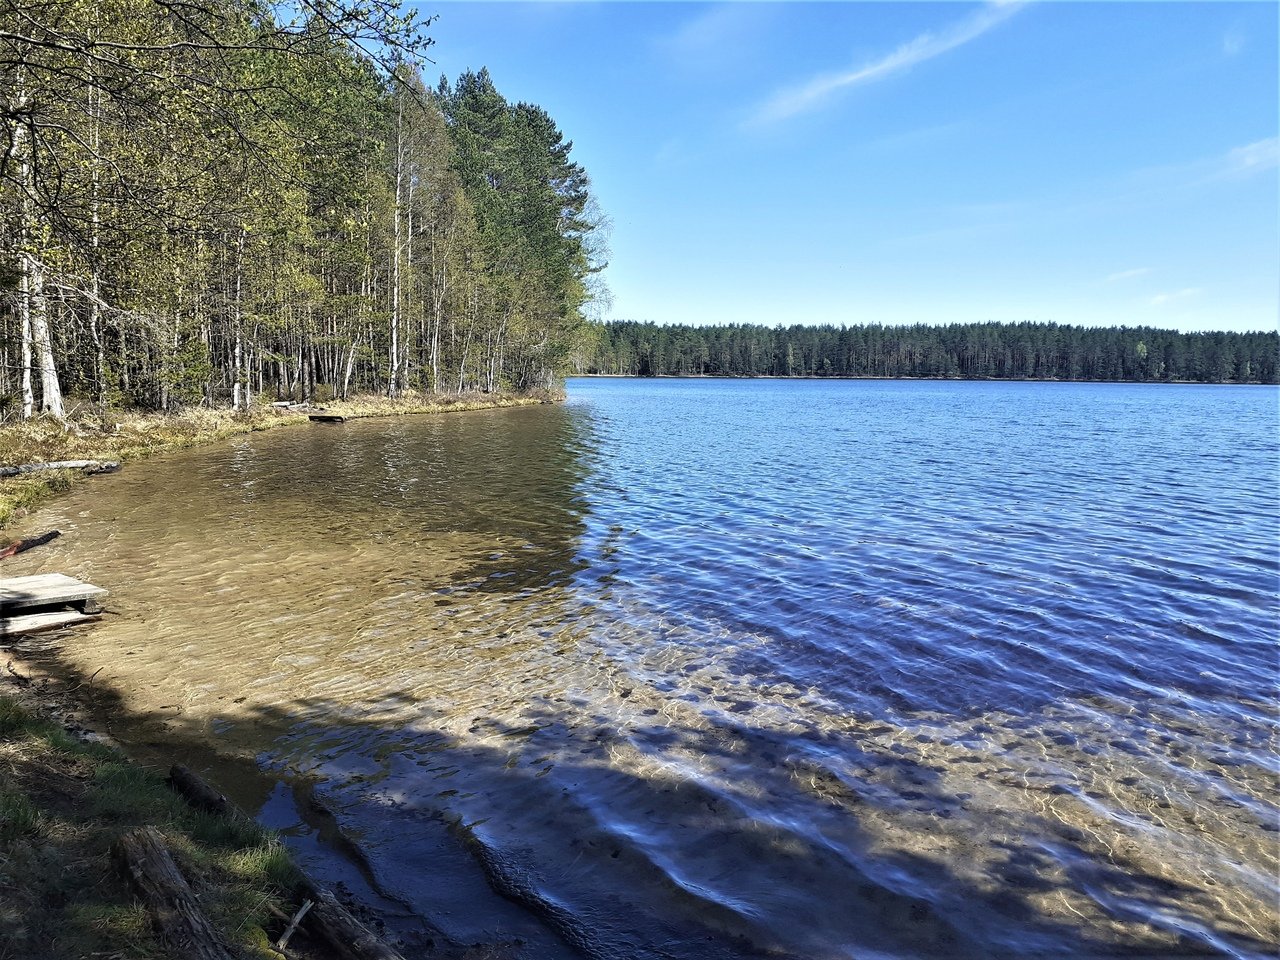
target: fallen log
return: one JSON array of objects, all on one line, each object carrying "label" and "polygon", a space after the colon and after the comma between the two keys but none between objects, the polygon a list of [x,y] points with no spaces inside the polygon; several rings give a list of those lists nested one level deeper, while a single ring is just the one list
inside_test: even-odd
[{"label": "fallen log", "polygon": [[156,828],[147,826],[131,830],[122,835],[116,843],[115,852],[130,882],[146,908],[162,944],[175,956],[197,960],[234,960],[204,915],[192,890],[171,856],[162,836]]},{"label": "fallen log", "polygon": [[[313,901],[313,905],[305,915],[302,925],[309,934],[324,940],[338,960],[406,960],[401,954],[389,946],[337,900],[332,893],[319,887],[305,875],[296,893],[304,898]],[[168,781],[171,787],[196,808],[232,819],[250,820],[243,812],[194,772],[180,765],[171,767]]]},{"label": "fallen log", "polygon": [[401,954],[389,946],[345,908],[331,892],[317,888],[309,881],[304,881],[303,887],[305,895],[315,903],[303,924],[308,931],[322,939],[341,960],[405,960]]},{"label": "fallen log", "polygon": [[81,460],[64,461],[25,464],[16,466],[8,466],[0,467],[0,478],[16,476],[50,470],[75,469],[81,470],[88,474],[109,473],[120,470],[120,463],[115,461]]},{"label": "fallen log", "polygon": [[61,534],[59,530],[53,530],[38,536],[17,541],[10,544],[0,549],[0,559],[10,557],[25,552],[30,549],[50,542]]},{"label": "fallen log", "polygon": [[242,818],[247,819],[226,797],[215,790],[205,781],[189,769],[181,765],[173,765],[170,771],[168,781],[169,785],[192,805],[204,811],[234,819]]},{"label": "fallen log", "polygon": [[320,413],[310,413],[309,418],[312,422],[345,423],[345,417],[341,415]]},{"label": "fallen log", "polygon": [[293,402],[295,401],[278,401],[272,403],[272,407],[280,410],[293,411],[302,411],[313,410],[323,412],[326,408],[312,405],[309,401]]}]

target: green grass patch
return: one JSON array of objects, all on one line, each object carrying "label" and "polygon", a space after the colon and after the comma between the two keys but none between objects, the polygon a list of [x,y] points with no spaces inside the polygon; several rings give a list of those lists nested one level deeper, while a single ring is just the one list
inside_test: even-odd
[{"label": "green grass patch", "polygon": [[223,817],[198,811],[190,811],[188,831],[195,841],[206,846],[226,848],[249,848],[273,844],[273,835],[255,822],[245,819]]},{"label": "green grass patch", "polygon": [[40,824],[40,812],[25,794],[0,786],[0,843],[8,843],[37,832]]},{"label": "green grass patch", "polygon": [[231,872],[252,885],[265,888],[291,889],[301,881],[301,876],[286,849],[277,839],[235,852],[228,858],[227,865]]},{"label": "green grass patch", "polygon": [[0,737],[11,738],[26,731],[35,723],[35,719],[31,713],[11,698],[0,696]]},{"label": "green grass patch", "polygon": [[0,945],[12,944],[13,955],[43,960],[73,956],[163,957],[145,913],[138,907],[125,879],[112,865],[111,848],[124,829],[150,824],[162,831],[183,873],[198,893],[211,921],[244,956],[265,956],[266,930],[280,927],[275,911],[293,912],[293,892],[301,877],[279,837],[251,821],[217,817],[193,808],[172,791],[160,774],[132,763],[110,747],[83,743],[7,696],[0,697]]},{"label": "green grass patch", "polygon": [[150,919],[140,903],[132,902],[120,904],[106,903],[74,904],[66,910],[69,928],[79,933],[78,940],[102,941],[127,947],[126,956],[143,960],[159,959],[166,955],[153,936]]},{"label": "green grass patch", "polygon": [[92,816],[127,822],[150,823],[169,823],[182,821],[188,808],[183,800],[166,787],[163,780],[146,769],[123,760],[115,760],[98,763],[93,772],[92,788],[88,791]]}]

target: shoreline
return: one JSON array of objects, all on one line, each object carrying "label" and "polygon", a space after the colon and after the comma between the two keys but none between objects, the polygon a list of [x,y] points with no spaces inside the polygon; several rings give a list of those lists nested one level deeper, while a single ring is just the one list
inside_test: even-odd
[{"label": "shoreline", "polygon": [[[318,882],[304,860],[277,829],[226,800],[221,782],[205,781],[197,769],[194,779],[225,805],[217,811],[205,807],[174,779],[195,759],[180,741],[147,744],[142,758],[114,736],[108,718],[113,709],[123,711],[121,691],[76,671],[51,651],[5,648],[0,690],[0,831],[0,884],[22,908],[20,920],[0,914],[0,937],[28,947],[30,960],[60,960],[65,956],[153,956],[168,943],[117,858],[121,839],[142,829],[153,829],[193,888],[218,941],[238,956],[273,960],[351,960],[366,953],[327,940],[334,910],[365,929],[350,932],[366,944],[371,934],[389,949],[367,955],[404,960],[403,951],[425,946],[429,956],[457,960],[487,960],[489,945],[452,943],[425,916],[419,919],[428,936],[407,940],[387,922],[387,898],[375,889],[359,889],[360,850],[344,834],[338,839],[353,846],[354,858],[322,841],[317,847],[338,866]],[[301,905],[320,892],[329,899],[328,917],[318,926],[303,922],[283,954],[273,946]],[[87,874],[76,870],[88,858],[103,860],[103,868]]]},{"label": "shoreline", "polygon": [[724,374],[656,374],[652,375],[600,373],[573,373],[566,379],[669,380],[745,380],[913,382],[1073,384],[1156,386],[1208,386],[1272,387],[1280,386],[1280,382],[1253,381],[1139,380],[1111,380],[1007,377],[916,376],[823,375]]},{"label": "shoreline", "polygon": [[[259,405],[244,413],[225,408],[188,408],[172,413],[139,413],[124,411],[89,412],[63,423],[44,416],[0,426],[0,465],[75,459],[118,461],[123,464],[144,460],[157,454],[196,447],[247,434],[309,423],[309,412]],[[368,395],[329,403],[322,411],[348,420],[490,410],[562,401],[563,394],[498,394],[428,395],[408,393],[397,399]],[[87,479],[78,470],[53,470],[0,480],[0,530]]]},{"label": "shoreline", "polygon": [[[5,666],[0,674],[0,754],[7,762],[0,784],[0,888],[26,892],[16,926],[0,916],[2,939],[22,938],[34,959],[61,957],[68,942],[95,953],[151,951],[158,943],[124,876],[114,872],[87,879],[76,866],[87,857],[109,857],[127,831],[157,827],[200,895],[220,936],[246,956],[279,958],[269,947],[300,903],[308,880],[283,840],[254,816],[245,824],[212,822],[170,789],[163,772],[169,765],[189,762],[189,747],[179,739],[149,744],[139,757],[113,735],[111,717],[124,713],[123,691],[79,673],[60,657],[57,644],[3,640]],[[156,454],[207,445],[246,434],[309,423],[307,412],[260,406],[245,415],[228,410],[200,410],[148,415],[115,413],[64,424],[45,418],[0,428],[0,462],[54,461],[70,457],[138,462]],[[560,401],[562,395],[361,398],[327,405],[323,412],[353,419],[492,410]],[[54,470],[0,481],[0,529],[89,479],[76,470]],[[391,932],[379,912],[380,906],[338,881],[341,905],[372,928]],[[304,929],[289,944],[290,957],[313,960],[336,956]],[[432,956],[463,956],[464,946],[435,940]],[[468,958],[490,955],[478,945]],[[338,850],[325,854],[343,860]]]}]

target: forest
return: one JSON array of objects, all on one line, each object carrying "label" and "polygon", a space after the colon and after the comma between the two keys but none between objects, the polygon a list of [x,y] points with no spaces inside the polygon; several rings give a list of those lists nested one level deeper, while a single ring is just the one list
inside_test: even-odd
[{"label": "forest", "polygon": [[195,405],[248,407],[262,396],[319,399],[363,393],[521,391],[553,386],[570,367],[604,263],[603,233],[586,174],[553,119],[538,105],[506,100],[485,69],[428,87],[421,77],[430,26],[394,0],[305,0],[280,7],[247,0],[0,0],[0,414],[11,419],[45,413],[61,418],[69,402],[159,410]]},{"label": "forest", "polygon": [[575,373],[633,376],[707,376],[896,377],[1126,381],[1277,383],[1280,333],[1187,333],[1143,327],[1084,327],[1042,323],[887,326],[878,324],[773,327],[743,324],[700,326],[613,321],[594,326],[589,346],[575,356]]}]

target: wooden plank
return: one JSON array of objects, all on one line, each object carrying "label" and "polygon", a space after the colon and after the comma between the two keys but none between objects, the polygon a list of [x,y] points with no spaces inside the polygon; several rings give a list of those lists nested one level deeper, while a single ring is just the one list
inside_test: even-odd
[{"label": "wooden plank", "polygon": [[74,625],[81,622],[98,619],[99,614],[86,614],[76,610],[55,610],[21,615],[0,619],[0,638],[22,636]]},{"label": "wooden plank", "polygon": [[22,577],[0,579],[0,611],[9,611],[31,607],[70,604],[99,599],[107,594],[106,589],[82,582],[63,574],[53,573]]}]

